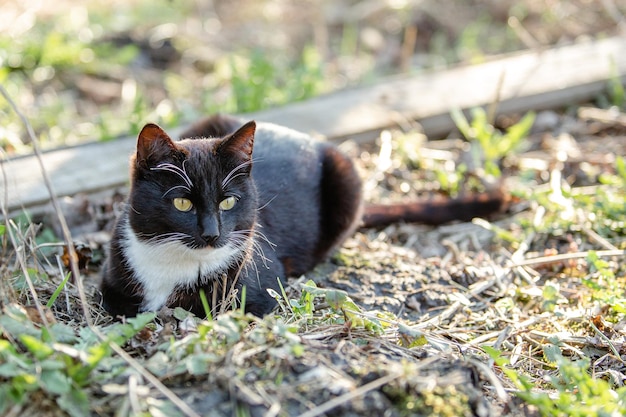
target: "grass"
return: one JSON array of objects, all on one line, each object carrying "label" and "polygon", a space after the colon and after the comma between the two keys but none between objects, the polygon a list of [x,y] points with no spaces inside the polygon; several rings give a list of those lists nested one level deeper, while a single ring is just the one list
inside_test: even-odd
[{"label": "grass", "polygon": [[[488,120],[487,112],[481,107],[472,109],[471,114],[471,122],[468,122],[461,110],[457,109],[453,109],[451,113],[452,118],[460,132],[470,143],[476,147],[475,152],[481,153],[476,156],[477,166],[484,165],[485,172],[486,174],[497,178],[501,176],[501,171],[498,165],[506,156],[520,150],[520,146],[522,146],[529,133],[535,119],[535,112],[529,112],[516,123],[507,128],[504,133],[494,127],[493,121]],[[484,161],[483,165],[479,161]]]},{"label": "grass", "polygon": [[[242,112],[246,113],[277,106],[287,103],[299,101],[318,95],[325,91],[323,65],[319,52],[309,45],[303,50],[301,55],[295,63],[283,63],[267,56],[265,52],[259,50],[236,55],[229,57],[233,104],[220,105],[212,104],[209,113],[220,111],[236,113]],[[206,95],[210,97],[210,92]]]},{"label": "grass", "polygon": [[581,416],[623,415],[626,411],[626,387],[617,388],[611,383],[603,379],[591,376],[589,372],[591,363],[588,357],[573,361],[563,356],[561,348],[556,344],[549,344],[544,346],[543,351],[546,359],[545,364],[554,371],[546,377],[542,391],[537,390],[534,384],[523,375],[510,369],[509,361],[497,351],[488,346],[484,347],[485,351],[492,357],[495,362],[514,383],[518,390],[517,395],[529,404],[534,405],[542,416]]},{"label": "grass", "polygon": [[[103,342],[85,327],[78,335],[74,328],[66,324],[56,323],[41,328],[35,324],[24,309],[13,303],[5,308],[0,319],[4,337],[0,342],[0,377],[4,380],[0,392],[0,413],[6,413],[27,407],[32,400],[41,396],[50,400],[70,416],[83,416],[89,413],[90,407],[89,388],[103,378],[111,378],[121,370],[114,368],[120,361],[113,356],[108,343],[123,344],[145,328],[154,318],[154,314],[148,314],[129,320],[126,324],[117,323],[100,329],[108,336]],[[107,373],[107,369],[113,368],[113,373]]]}]

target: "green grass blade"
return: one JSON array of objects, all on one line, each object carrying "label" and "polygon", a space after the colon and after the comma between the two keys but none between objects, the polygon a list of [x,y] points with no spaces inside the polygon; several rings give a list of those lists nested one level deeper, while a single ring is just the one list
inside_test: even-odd
[{"label": "green grass blade", "polygon": [[206,317],[208,320],[212,320],[212,316],[210,307],[204,289],[200,288],[199,294],[201,301]]},{"label": "green grass blade", "polygon": [[68,272],[58,287],[56,288],[49,301],[47,302],[46,307],[51,308],[54,303],[58,297],[68,281],[71,274],[72,273]]}]

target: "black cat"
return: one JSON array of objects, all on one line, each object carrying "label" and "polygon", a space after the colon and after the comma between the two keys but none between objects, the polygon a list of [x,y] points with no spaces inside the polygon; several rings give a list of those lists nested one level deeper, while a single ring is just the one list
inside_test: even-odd
[{"label": "black cat", "polygon": [[366,224],[384,224],[402,219],[432,223],[440,223],[456,219],[466,219],[498,210],[503,202],[501,196],[440,203],[418,203],[389,206],[371,206],[362,211],[361,182],[352,162],[332,144],[314,140],[309,136],[280,126],[250,122],[244,125],[236,118],[215,116],[198,123],[182,135],[185,139],[175,142],[160,128],[153,124],[146,125],[139,134],[136,153],[131,159],[131,190],[125,210],[118,220],[111,242],[101,287],[104,307],[113,315],[133,316],[142,311],[153,311],[165,306],[180,306],[200,316],[206,315],[199,294],[202,289],[215,312],[235,288],[240,297],[244,285],[246,290],[245,310],[256,315],[267,314],[277,303],[267,292],[268,287],[279,292],[279,280],[305,273],[321,261],[365,219]]}]

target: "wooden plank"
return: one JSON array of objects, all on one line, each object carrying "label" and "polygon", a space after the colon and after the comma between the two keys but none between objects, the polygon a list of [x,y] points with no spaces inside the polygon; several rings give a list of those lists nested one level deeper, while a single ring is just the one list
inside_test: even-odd
[{"label": "wooden plank", "polygon": [[[251,119],[281,124],[295,129],[335,139],[360,136],[372,138],[382,129],[398,124],[399,119],[420,121],[428,137],[436,137],[454,129],[448,112],[454,107],[465,109],[490,103],[499,97],[499,113],[522,112],[567,105],[591,98],[601,92],[616,71],[626,81],[626,37],[617,37],[598,41],[588,42],[539,51],[526,52],[493,60],[479,65],[463,66],[442,71],[388,79],[373,85],[341,91],[304,102],[247,115]],[[109,142],[102,142],[48,152],[44,156],[44,163],[51,177],[57,194],[63,196],[83,192],[91,192],[126,184],[128,177],[127,162],[135,143],[134,136]],[[8,203],[10,211],[46,203],[48,198],[36,159],[32,155],[4,162],[6,182],[0,181],[0,197],[5,195],[5,183],[8,188]],[[171,129],[171,134],[176,136],[180,129]]]},{"label": "wooden plank", "polygon": [[500,112],[518,112],[551,108],[575,103],[595,96],[603,90],[614,69],[626,80],[626,37],[617,37],[595,42],[590,42],[533,52],[527,52],[489,61],[479,65],[459,67],[440,72],[427,73],[409,77],[400,77],[368,87],[347,90],[306,102],[296,103],[284,108],[273,109],[262,114],[264,120],[276,122],[308,132],[316,132],[327,137],[342,138],[395,125],[402,119],[420,121],[427,135],[432,138],[446,133],[455,128],[448,113],[452,107],[469,108],[492,103],[498,96],[500,100]]}]

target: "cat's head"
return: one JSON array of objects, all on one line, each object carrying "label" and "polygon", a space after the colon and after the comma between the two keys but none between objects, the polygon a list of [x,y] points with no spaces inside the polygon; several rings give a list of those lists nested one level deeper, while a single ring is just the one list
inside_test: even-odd
[{"label": "cat's head", "polygon": [[192,249],[219,248],[251,234],[256,219],[257,197],[255,186],[251,176],[255,123],[249,122],[233,133],[223,138],[187,139],[175,142],[157,125],[149,124],[144,127],[138,137],[136,154],[131,158],[131,190],[129,198],[129,219],[131,227],[139,239],[153,243],[179,242]]}]

